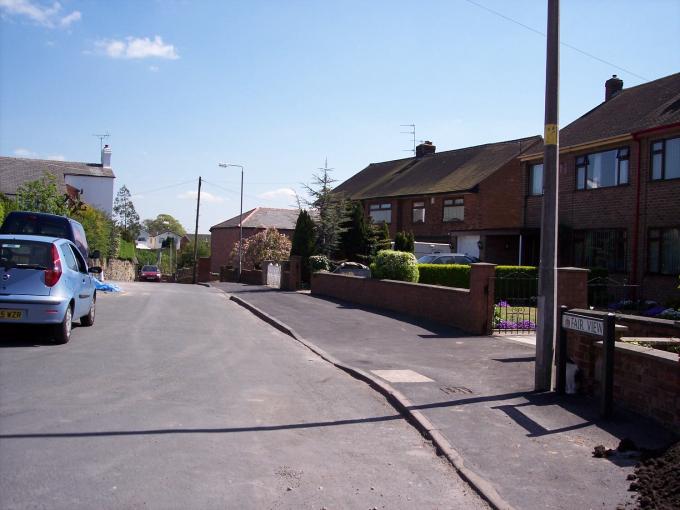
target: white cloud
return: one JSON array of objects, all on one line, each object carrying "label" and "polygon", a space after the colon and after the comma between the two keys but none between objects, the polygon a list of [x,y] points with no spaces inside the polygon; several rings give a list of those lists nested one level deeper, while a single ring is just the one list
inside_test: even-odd
[{"label": "white cloud", "polygon": [[0,9],[4,15],[25,17],[34,22],[45,27],[51,28],[60,27],[65,28],[69,26],[74,22],[79,21],[82,17],[80,11],[74,11],[66,15],[62,15],[62,7],[59,2],[55,2],[50,5],[42,5],[32,0],[0,0]]},{"label": "white cloud", "polygon": [[[208,192],[202,191],[201,194],[201,201],[208,203],[219,203],[224,202],[224,198],[212,194]],[[177,195],[177,198],[187,200],[197,200],[198,191],[188,191]]]},{"label": "white cloud", "polygon": [[297,194],[293,189],[289,188],[280,188],[278,189],[265,192],[258,195],[257,194],[258,198],[269,200],[280,199],[286,199],[295,198]]},{"label": "white cloud", "polygon": [[131,59],[157,58],[174,60],[179,58],[174,46],[170,44],[165,44],[160,36],[156,35],[153,40],[147,37],[141,38],[128,37],[123,40],[100,40],[95,43],[98,52],[112,58]]},{"label": "white cloud", "polygon": [[50,155],[45,159],[56,161],[65,161],[66,159],[64,155],[58,154],[54,154],[56,155]]},{"label": "white cloud", "polygon": [[157,72],[159,71],[159,67],[154,65],[150,65],[152,66],[149,66],[149,71],[153,72]]},{"label": "white cloud", "polygon": [[15,156],[23,158],[36,158],[38,157],[37,153],[25,148],[18,148],[13,151]]}]

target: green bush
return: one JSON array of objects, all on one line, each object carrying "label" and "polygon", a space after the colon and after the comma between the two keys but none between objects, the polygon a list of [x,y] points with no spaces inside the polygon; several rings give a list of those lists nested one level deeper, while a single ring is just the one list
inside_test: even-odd
[{"label": "green bush", "polygon": [[158,260],[158,252],[155,250],[136,250],[136,254],[137,260],[139,265],[156,265]]},{"label": "green bush", "polygon": [[470,273],[471,269],[469,265],[455,264],[418,264],[419,276],[419,283],[437,285],[459,288],[469,288],[470,282]]},{"label": "green bush", "polygon": [[538,277],[538,268],[535,266],[510,266],[498,265],[495,269],[495,276],[498,278],[502,278],[515,276],[519,278],[531,278]]},{"label": "green bush", "polygon": [[119,258],[125,260],[129,260],[131,261],[135,259],[135,246],[133,242],[128,241],[121,239],[120,243],[119,254]]},{"label": "green bush", "polygon": [[372,277],[380,279],[387,279],[410,282],[418,282],[419,275],[417,262],[415,257],[412,253],[389,250],[382,250],[377,253],[375,260],[370,266]]},{"label": "green bush", "polygon": [[309,264],[311,272],[323,271],[321,270],[329,271],[331,266],[330,261],[325,255],[314,255],[309,257]]}]

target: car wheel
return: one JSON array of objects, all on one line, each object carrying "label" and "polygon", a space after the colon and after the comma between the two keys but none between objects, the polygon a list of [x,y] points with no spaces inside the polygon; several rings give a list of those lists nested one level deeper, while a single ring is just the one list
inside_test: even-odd
[{"label": "car wheel", "polygon": [[82,326],[88,327],[93,325],[95,320],[96,306],[96,294],[95,294],[89,311],[87,315],[81,317],[80,321]]},{"label": "car wheel", "polygon": [[54,339],[55,343],[60,344],[66,344],[70,340],[72,325],[72,310],[70,304],[66,310],[64,318],[62,323],[55,325],[54,330]]}]

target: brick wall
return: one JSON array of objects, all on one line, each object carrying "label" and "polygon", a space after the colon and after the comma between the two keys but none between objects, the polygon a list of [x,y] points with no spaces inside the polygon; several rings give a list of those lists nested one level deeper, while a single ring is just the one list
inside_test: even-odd
[{"label": "brick wall", "polygon": [[[614,369],[614,403],[649,417],[680,433],[680,363],[676,354],[617,341],[615,350]],[[601,389],[602,342],[598,338],[570,331],[567,335],[568,341],[568,355],[580,368],[582,375],[581,391],[588,394],[599,394]],[[629,316],[617,316],[617,324],[628,326],[625,336],[680,336],[680,322]],[[602,314],[585,310],[574,310],[579,313],[597,316]]]},{"label": "brick wall", "polygon": [[471,334],[481,335],[490,333],[493,313],[493,286],[494,264],[472,264],[469,290],[437,286],[323,273],[312,274],[311,290],[312,294],[328,296],[354,303],[403,313],[414,317],[428,319],[459,328]]}]

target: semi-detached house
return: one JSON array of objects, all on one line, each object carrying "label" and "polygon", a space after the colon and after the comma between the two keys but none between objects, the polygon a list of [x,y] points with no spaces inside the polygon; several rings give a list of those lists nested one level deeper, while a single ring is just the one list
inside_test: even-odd
[{"label": "semi-detached house", "polygon": [[466,253],[486,261],[502,264],[523,264],[523,220],[524,184],[520,156],[536,151],[542,140],[540,135],[524,138],[441,152],[437,153],[434,145],[428,141],[417,147],[415,157],[370,164],[364,169],[337,187],[335,191],[362,202],[366,215],[375,223],[385,222],[389,227],[391,238],[399,231],[412,231],[416,241],[426,242],[449,243],[455,252]]},{"label": "semi-detached house", "polygon": [[[615,76],[605,82],[605,101],[560,131],[559,196],[559,265],[607,268],[610,275],[641,286],[640,296],[663,300],[676,295],[680,270],[680,73],[624,90],[622,81]],[[525,191],[525,254],[538,246],[542,200],[542,150],[535,150],[523,156]]]}]

